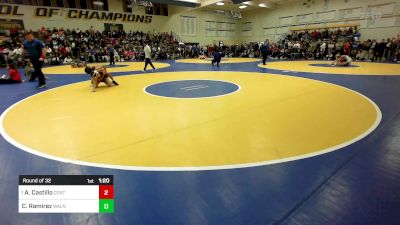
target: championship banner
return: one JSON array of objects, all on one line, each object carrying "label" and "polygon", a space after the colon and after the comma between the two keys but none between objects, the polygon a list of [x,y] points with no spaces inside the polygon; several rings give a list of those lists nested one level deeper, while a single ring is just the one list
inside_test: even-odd
[{"label": "championship banner", "polygon": [[[37,18],[54,19],[59,19],[82,20],[95,20],[109,22],[128,22],[147,23],[151,23],[153,17],[150,15],[137,15],[129,13],[122,13],[116,12],[102,11],[79,9],[58,8],[48,7],[33,7],[33,16]],[[4,4],[0,4],[0,16],[20,17],[26,15],[21,12],[20,6],[16,5]]]}]

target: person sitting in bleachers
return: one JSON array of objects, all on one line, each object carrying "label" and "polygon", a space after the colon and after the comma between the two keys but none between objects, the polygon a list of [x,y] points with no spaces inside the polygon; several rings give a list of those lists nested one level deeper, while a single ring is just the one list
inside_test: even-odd
[{"label": "person sitting in bleachers", "polygon": [[70,56],[69,56],[65,57],[65,58],[63,62],[63,64],[67,65],[71,64],[73,60],[72,59]]}]

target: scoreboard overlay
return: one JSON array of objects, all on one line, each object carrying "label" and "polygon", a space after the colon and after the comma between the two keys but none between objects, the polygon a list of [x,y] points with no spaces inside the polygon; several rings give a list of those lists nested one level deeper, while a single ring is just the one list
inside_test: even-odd
[{"label": "scoreboard overlay", "polygon": [[114,213],[114,186],[113,175],[19,175],[19,182],[18,193],[19,199],[18,203],[19,213]]}]

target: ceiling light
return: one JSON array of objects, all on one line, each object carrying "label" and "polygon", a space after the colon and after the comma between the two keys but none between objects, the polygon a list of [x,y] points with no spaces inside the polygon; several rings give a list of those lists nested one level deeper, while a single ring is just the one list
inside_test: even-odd
[{"label": "ceiling light", "polygon": [[250,5],[252,3],[249,1],[245,1],[247,2],[243,2],[243,4]]},{"label": "ceiling light", "polygon": [[243,9],[248,7],[246,5],[242,5],[238,7],[240,8],[238,9]]},{"label": "ceiling light", "polygon": [[220,6],[224,5],[224,2],[217,2],[216,4]]},{"label": "ceiling light", "polygon": [[261,3],[257,6],[266,8],[268,6],[266,4],[262,3]]}]

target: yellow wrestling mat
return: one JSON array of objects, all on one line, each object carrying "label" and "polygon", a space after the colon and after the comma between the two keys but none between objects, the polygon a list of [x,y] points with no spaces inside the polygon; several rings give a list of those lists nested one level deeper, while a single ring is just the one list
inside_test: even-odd
[{"label": "yellow wrestling mat", "polygon": [[[329,61],[280,61],[278,62],[269,62],[265,65],[259,64],[258,66],[263,68],[281,70],[304,72],[316,73],[337,74],[360,75],[400,75],[400,64],[385,64],[381,63],[361,62],[351,62],[356,67],[334,67],[328,66],[332,63]],[[314,66],[311,64],[324,64],[327,66]]]},{"label": "yellow wrestling mat", "polygon": [[[226,63],[242,63],[255,62],[260,61],[260,59],[254,58],[222,58],[221,61],[221,63],[225,64]],[[196,59],[192,58],[194,59],[184,59],[176,60],[176,62],[181,63],[188,63],[205,64],[211,64],[212,58],[202,59]]]},{"label": "yellow wrestling mat", "polygon": [[[119,62],[118,64],[117,62],[115,67],[107,67],[107,71],[112,73],[115,72],[123,72],[140,71],[144,69],[144,62]],[[42,69],[42,70],[45,75],[48,74],[85,74],[84,69],[85,68],[73,68],[69,65],[63,65],[61,66],[47,67]],[[164,63],[152,62],[156,69],[164,68],[170,66],[170,64],[166,63]],[[87,65],[104,65],[108,66],[110,64],[108,63],[93,63]],[[151,69],[151,65],[150,67],[149,64],[147,69]]]},{"label": "yellow wrestling mat", "polygon": [[[235,168],[270,164],[306,158],[336,150],[362,139],[376,128],[382,118],[379,108],[368,98],[356,92],[340,86],[314,80],[289,76],[244,72],[190,72],[171,72],[117,77],[120,86],[110,87],[101,87],[96,93],[91,93],[88,81],[68,85],[46,91],[32,96],[17,103],[5,111],[0,118],[0,133],[10,142],[19,148],[37,155],[64,162],[111,168],[141,170],[202,170]],[[191,99],[158,97],[144,92],[158,85],[173,88],[172,83],[186,80],[214,81],[226,84],[236,84],[239,90],[223,96]],[[198,85],[179,89],[201,93],[208,89],[204,86]],[[168,91],[167,92],[173,94],[179,90]]]}]

